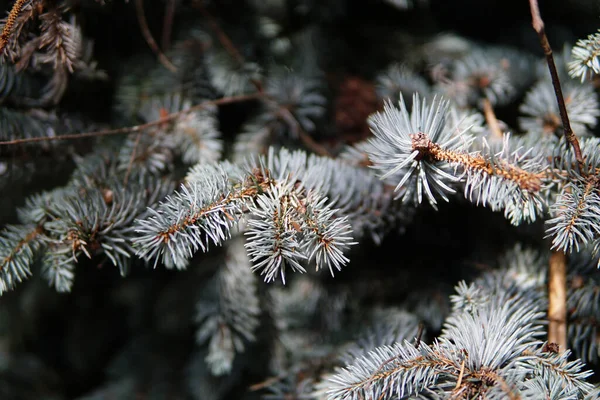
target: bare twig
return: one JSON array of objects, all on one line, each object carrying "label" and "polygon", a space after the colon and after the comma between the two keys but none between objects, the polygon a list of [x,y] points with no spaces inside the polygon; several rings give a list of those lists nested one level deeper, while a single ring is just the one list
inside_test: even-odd
[{"label": "bare twig", "polygon": [[[566,254],[554,250],[550,258],[549,267],[548,289],[549,295],[548,317],[549,321],[548,334],[548,341],[557,343],[564,352],[567,345],[567,335],[566,322],[567,318],[566,307],[567,296],[566,281]],[[533,28],[537,33],[549,68],[563,126],[565,137],[573,149],[580,174],[587,174],[584,163],[578,139],[571,127],[569,120],[557,70],[553,59],[552,50],[546,35],[537,0],[529,0]]]},{"label": "bare twig", "polygon": [[464,374],[465,368],[465,360],[463,359],[461,363],[461,367],[460,372],[455,388],[455,390],[459,388],[460,388]]},{"label": "bare twig", "polygon": [[29,143],[80,139],[94,137],[128,134],[145,131],[145,129],[171,121],[185,114],[205,108],[212,105],[222,105],[245,101],[258,99],[265,96],[261,93],[228,97],[215,100],[205,101],[187,109],[176,112],[154,121],[139,125],[121,128],[71,134],[46,137],[42,137],[18,139],[0,142],[0,146],[16,145]]},{"label": "bare twig", "polygon": [[415,339],[415,347],[417,350],[420,346],[422,341],[422,337],[424,330],[425,326],[423,322],[419,322],[417,335]]},{"label": "bare twig", "polygon": [[490,100],[486,97],[483,101],[483,106],[485,118],[494,138],[499,138],[500,140],[503,136],[503,134],[499,124],[492,106]]},{"label": "bare twig", "polygon": [[286,377],[282,374],[281,376],[277,376],[271,377],[261,382],[249,386],[248,390],[251,391],[256,391],[269,387],[275,383],[280,381]]},{"label": "bare twig", "polygon": [[578,139],[571,127],[569,120],[557,70],[554,62],[552,50],[546,35],[544,23],[541,17],[537,0],[529,0],[532,18],[532,24],[534,29],[537,33],[546,58],[558,104],[560,114],[563,126],[565,137],[573,148],[580,172],[585,175],[584,163]]},{"label": "bare twig", "polygon": [[548,317],[549,321],[548,336],[548,342],[559,344],[560,351],[564,351],[567,347],[567,310],[566,303],[567,299],[566,282],[566,265],[567,257],[562,251],[553,251],[550,257],[549,267],[549,300]]},{"label": "bare twig", "polygon": [[143,0],[135,0],[136,13],[142,34],[147,43],[151,49],[156,55],[163,66],[173,73],[177,72],[177,69],[160,49],[157,44],[152,35],[149,29],[146,18],[143,6]]},{"label": "bare twig", "polygon": [[2,55],[6,46],[10,39],[10,37],[13,33],[13,28],[19,14],[24,6],[28,0],[17,0],[13,6],[7,18],[4,26],[0,35],[0,55]]}]

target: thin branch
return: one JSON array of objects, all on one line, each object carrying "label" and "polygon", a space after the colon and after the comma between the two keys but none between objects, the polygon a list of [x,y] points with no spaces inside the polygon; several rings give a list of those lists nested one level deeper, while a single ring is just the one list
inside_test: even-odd
[{"label": "thin branch", "polygon": [[553,251],[550,257],[549,264],[549,295],[548,318],[549,322],[548,333],[548,342],[559,344],[560,351],[564,351],[567,347],[567,309],[566,305],[567,301],[566,256],[562,251]]},{"label": "thin branch", "polygon": [[580,172],[585,175],[584,164],[579,142],[571,127],[557,71],[556,66],[554,62],[552,50],[546,35],[545,30],[544,23],[541,17],[537,0],[529,0],[532,18],[532,24],[534,29],[537,33],[546,58],[552,81],[556,97],[563,126],[565,137],[573,148]]},{"label": "thin branch", "polygon": [[464,374],[465,368],[465,360],[463,359],[461,363],[461,367],[460,372],[455,388],[455,390],[459,388],[460,388]]},{"label": "thin branch", "polygon": [[417,335],[415,339],[415,348],[418,349],[419,349],[420,346],[422,341],[422,336],[424,331],[425,325],[423,322],[419,322]]},{"label": "thin branch", "polygon": [[0,146],[14,145],[38,142],[79,139],[94,137],[128,134],[140,132],[148,128],[168,122],[188,113],[202,109],[212,105],[222,105],[245,101],[258,99],[265,96],[259,93],[228,97],[215,100],[205,101],[187,109],[176,112],[154,121],[139,125],[121,128],[62,135],[47,137],[41,137],[18,139],[0,142]]},{"label": "thin branch", "polygon": [[141,32],[150,48],[155,53],[162,65],[170,71],[176,74],[177,69],[159,48],[150,31],[147,22],[143,6],[143,0],[135,0],[136,13],[140,26]]},{"label": "thin branch", "polygon": [[483,101],[483,106],[485,118],[494,138],[499,139],[503,139],[503,134],[499,124],[492,106],[490,100],[486,97]]}]

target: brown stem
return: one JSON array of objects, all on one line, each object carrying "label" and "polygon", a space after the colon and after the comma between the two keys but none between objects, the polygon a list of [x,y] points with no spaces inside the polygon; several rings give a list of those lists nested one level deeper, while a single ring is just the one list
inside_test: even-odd
[{"label": "brown stem", "polygon": [[151,33],[149,28],[147,22],[143,6],[143,0],[135,0],[136,13],[138,21],[140,25],[141,32],[148,45],[158,58],[162,65],[170,71],[174,73],[177,72],[177,69],[159,48]]},{"label": "brown stem", "polygon": [[479,171],[491,176],[497,176],[503,179],[511,181],[517,184],[521,189],[532,193],[540,190],[542,182],[543,173],[536,173],[527,171],[504,160],[499,160],[493,164],[480,154],[473,155],[468,153],[451,151],[444,149],[436,143],[432,142],[427,135],[422,133],[412,135],[413,149],[420,152],[419,157],[430,157],[438,161],[444,161],[453,164],[458,164],[467,171]]},{"label": "brown stem", "polygon": [[227,97],[215,100],[205,101],[187,109],[176,112],[154,121],[139,125],[121,128],[96,131],[62,135],[47,137],[43,137],[16,139],[7,141],[0,141],[0,146],[16,145],[21,144],[52,141],[65,140],[70,140],[94,137],[128,134],[140,132],[148,128],[168,122],[188,113],[202,109],[212,105],[221,105],[257,99],[264,97],[264,95],[259,93],[253,94]]},{"label": "brown stem", "polygon": [[487,97],[483,99],[483,106],[485,118],[494,138],[501,139],[503,138],[503,134],[499,124],[492,106],[490,101]]},{"label": "brown stem", "polygon": [[0,55],[2,55],[6,46],[8,43],[13,32],[13,28],[19,14],[24,6],[28,0],[17,0],[13,6],[7,18],[4,26],[0,35]]},{"label": "brown stem", "polygon": [[580,172],[585,175],[584,164],[579,142],[571,127],[563,95],[557,70],[554,62],[552,50],[546,35],[545,30],[544,23],[541,17],[537,0],[529,0],[532,18],[532,24],[534,29],[538,35],[542,48],[544,52],[550,73],[555,93],[563,126],[565,138],[573,148]]},{"label": "brown stem", "polygon": [[565,254],[561,251],[552,251],[549,263],[549,296],[548,317],[549,321],[548,336],[548,342],[559,344],[559,350],[564,351],[567,347],[567,306],[566,308],[567,294],[566,263],[567,259]]}]

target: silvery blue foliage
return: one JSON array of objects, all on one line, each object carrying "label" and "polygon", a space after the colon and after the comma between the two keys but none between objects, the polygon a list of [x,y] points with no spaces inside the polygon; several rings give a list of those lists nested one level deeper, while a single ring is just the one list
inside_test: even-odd
[{"label": "silvery blue foliage", "polygon": [[207,251],[210,242],[217,245],[230,237],[231,226],[242,216],[243,199],[239,197],[228,197],[233,191],[233,186],[223,168],[217,165],[205,165],[198,169],[198,179],[181,185],[180,190],[165,199],[156,210],[149,210],[150,217],[144,220],[138,220],[136,231],[138,235],[136,242],[139,256],[147,260],[154,260],[155,267],[159,260],[168,267],[185,268],[189,259],[198,250]]},{"label": "silvery blue foliage", "polygon": [[548,237],[552,237],[552,247],[567,252],[578,251],[581,247],[588,245],[593,249],[597,248],[600,243],[600,190],[598,186],[598,177],[597,172],[600,165],[600,156],[597,150],[600,143],[599,138],[586,138],[581,141],[581,149],[584,160],[584,171],[579,171],[572,150],[563,141],[557,148],[557,153],[563,151],[563,157],[558,157],[559,161],[558,166],[562,172],[558,175],[557,179],[563,182],[555,203],[550,206],[550,218],[546,222],[548,226],[546,232]]},{"label": "silvery blue foliage", "polygon": [[314,261],[317,269],[328,267],[331,273],[339,269],[349,261],[345,253],[352,244],[351,228],[347,217],[334,208],[335,200],[329,200],[320,193],[326,193],[331,182],[317,168],[323,162],[316,158],[307,158],[306,153],[283,150],[277,155],[272,149],[266,158],[259,158],[253,167],[251,161],[242,176],[240,170],[228,163],[209,165],[199,165],[188,175],[188,179],[174,195],[167,198],[157,210],[151,210],[150,218],[138,221],[136,230],[140,235],[136,242],[139,256],[157,263],[159,259],[167,266],[186,267],[188,259],[198,250],[207,251],[209,244],[219,245],[231,236],[231,228],[245,218],[248,225],[246,247],[254,269],[265,275],[265,281],[271,281],[280,277],[285,283],[285,271],[287,266],[296,271],[304,272],[303,263]]},{"label": "silvery blue foliage", "polygon": [[[31,197],[19,212],[21,225],[10,227],[3,232],[2,240],[4,244],[11,244],[10,250],[3,257],[0,283],[1,292],[14,288],[15,284],[31,274],[31,267],[38,257],[42,258],[42,274],[58,292],[70,291],[74,277],[74,270],[79,258],[83,255],[90,258],[101,255],[118,268],[123,276],[127,273],[131,258],[135,252],[131,244],[135,235],[131,223],[146,212],[146,208],[156,202],[172,189],[171,184],[151,176],[146,176],[126,186],[120,178],[110,174],[117,174],[117,165],[112,160],[104,160],[100,157],[91,157],[86,160],[80,159],[78,167],[67,186]],[[93,173],[87,174],[89,168],[93,169]]]},{"label": "silvery blue foliage", "polygon": [[432,345],[422,344],[418,347],[409,341],[398,342],[391,346],[378,347],[337,372],[329,381],[328,399],[399,398],[430,394],[444,398],[451,396],[484,397],[495,399],[524,395],[531,392],[531,386],[539,386],[549,391],[554,390],[558,379],[564,389],[582,399],[593,387],[584,380],[591,374],[584,370],[581,361],[568,361],[569,351],[559,354],[548,351],[538,339],[543,333],[542,319],[544,315],[541,310],[524,298],[517,296],[495,297],[479,291],[476,287],[460,284],[453,300],[455,309],[445,323],[442,334]]},{"label": "silvery blue foliage", "polygon": [[[512,66],[508,59],[510,52],[506,50],[481,48],[475,47],[465,56],[453,61],[450,66],[449,76],[442,78],[436,89],[446,97],[454,100],[459,107],[464,108],[470,106],[479,107],[483,99],[487,99],[493,104],[504,104],[511,100],[517,93],[516,82],[510,77],[514,69],[520,69],[518,64]],[[515,57],[516,61],[521,57]]]},{"label": "silvery blue foliage", "polygon": [[[519,119],[519,124],[522,130],[537,136],[552,135],[561,136],[563,128],[553,86],[551,81],[544,79],[537,83],[527,92],[524,102],[520,105],[519,110],[522,115]],[[566,106],[572,129],[579,136],[585,136],[590,135],[597,122],[597,118],[600,114],[597,96],[591,85],[584,85],[571,81],[565,81],[562,86],[564,96],[568,99]]]},{"label": "silvery blue foliage", "polygon": [[464,134],[447,128],[446,117],[449,102],[434,98],[430,105],[416,94],[414,94],[412,112],[409,112],[402,96],[399,102],[399,108],[395,108],[390,102],[386,103],[383,112],[376,113],[368,119],[374,136],[370,143],[369,156],[375,169],[379,170],[382,179],[398,174],[400,180],[396,186],[396,191],[400,191],[403,200],[421,204],[424,196],[434,208],[438,198],[448,201],[448,194],[456,193],[454,187],[460,179],[453,172],[453,168],[444,161],[439,161],[426,156],[418,146],[419,135],[426,135],[430,141],[449,151],[461,152],[466,150],[470,140]]},{"label": "silvery blue foliage", "polygon": [[569,74],[575,78],[580,78],[582,82],[587,78],[589,78],[594,74],[600,73],[600,62],[599,58],[600,52],[600,33],[596,33],[588,36],[588,39],[580,39],[572,49],[572,56],[573,60],[569,63]]},{"label": "silvery blue foliage", "polygon": [[505,216],[515,225],[525,222],[535,221],[544,211],[546,207],[546,200],[543,194],[551,188],[551,182],[546,181],[544,173],[547,164],[544,153],[534,146],[523,146],[522,141],[518,139],[511,139],[511,134],[504,134],[502,142],[487,142],[484,138],[481,152],[477,156],[476,161],[483,161],[483,168],[472,168],[467,165],[466,172],[465,197],[477,204],[481,204],[489,207],[495,211],[504,211]]}]

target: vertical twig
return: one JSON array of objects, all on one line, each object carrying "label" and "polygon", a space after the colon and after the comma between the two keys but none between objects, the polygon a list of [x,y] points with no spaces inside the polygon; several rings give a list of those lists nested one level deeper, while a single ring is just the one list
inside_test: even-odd
[{"label": "vertical twig", "polygon": [[502,139],[503,134],[492,106],[490,101],[487,97],[483,99],[483,106],[485,118],[494,138]]},{"label": "vertical twig", "polygon": [[567,309],[566,304],[567,300],[566,279],[566,255],[560,251],[552,251],[549,263],[549,283],[548,287],[549,295],[548,318],[549,319],[548,338],[548,342],[559,344],[559,350],[564,351],[567,347]]},{"label": "vertical twig", "polygon": [[425,326],[423,322],[419,322],[417,335],[415,339],[415,347],[417,350],[420,346],[422,341],[422,337],[424,330]]},{"label": "vertical twig", "polygon": [[156,55],[163,66],[173,73],[177,72],[177,69],[159,48],[150,31],[147,22],[143,6],[143,0],[135,0],[136,13],[142,34],[147,43],[151,49]]},{"label": "vertical twig", "polygon": [[580,172],[585,174],[583,159],[578,139],[571,127],[569,120],[557,70],[554,62],[552,50],[546,35],[544,23],[541,17],[537,0],[529,0],[532,18],[532,24],[534,29],[538,35],[542,48],[544,52],[550,73],[558,105],[561,118],[563,125],[565,138],[573,148]]},{"label": "vertical twig", "polygon": [[[548,341],[558,344],[560,349],[564,351],[567,345],[567,323],[566,296],[567,291],[566,266],[566,254],[554,250],[551,255],[549,264],[548,287],[549,302],[548,311],[549,326],[548,331]],[[549,68],[563,126],[565,137],[573,149],[580,174],[586,174],[582,155],[578,139],[571,127],[569,120],[557,70],[554,61],[550,44],[545,33],[544,23],[541,17],[537,0],[529,0],[533,27],[537,33]]]},{"label": "vertical twig", "polygon": [[[560,350],[565,351],[567,344],[567,308],[566,303],[567,299],[566,256],[563,252],[553,251],[550,258],[548,280],[548,293],[549,297],[548,316],[549,323],[548,332],[548,342],[558,343]],[[578,139],[571,127],[569,120],[557,70],[554,61],[550,44],[545,33],[544,23],[541,17],[537,0],[529,0],[533,27],[537,33],[549,68],[563,126],[565,137],[573,149],[577,162],[580,174],[586,174],[582,155]]]}]

